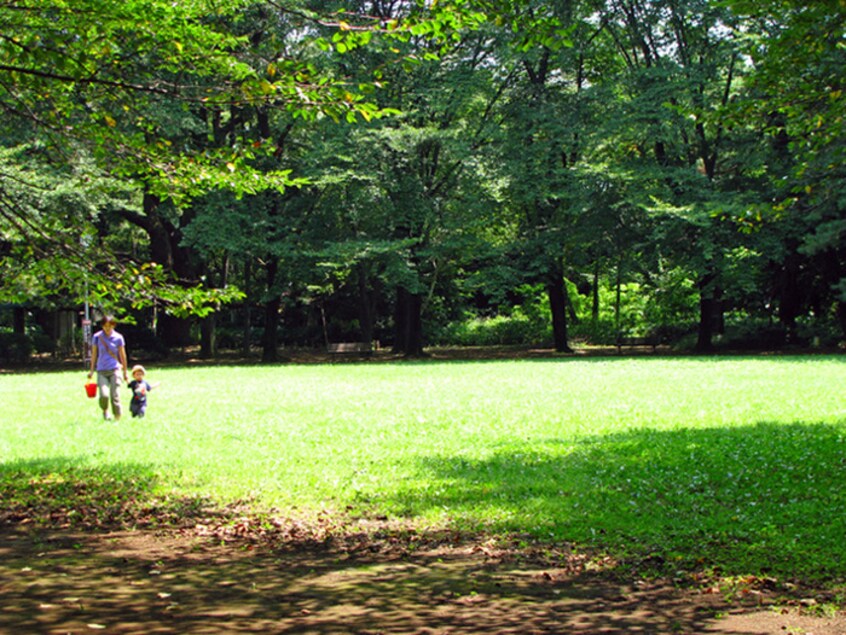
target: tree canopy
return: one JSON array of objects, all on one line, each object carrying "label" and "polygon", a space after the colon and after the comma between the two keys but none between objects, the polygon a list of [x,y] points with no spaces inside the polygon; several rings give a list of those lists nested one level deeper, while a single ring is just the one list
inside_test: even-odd
[{"label": "tree canopy", "polygon": [[[87,290],[95,304],[129,314],[154,306],[174,321],[160,328],[175,342],[191,336],[176,323],[189,315],[211,318],[227,303],[242,306],[244,320],[261,324],[266,359],[274,359],[280,328],[292,338],[385,337],[399,350],[414,355],[451,321],[499,314],[546,315],[555,347],[564,351],[590,297],[593,337],[601,331],[603,305],[613,304],[616,338],[633,330],[695,332],[697,347],[708,350],[729,319],[777,321],[789,338],[798,336],[804,324],[846,326],[843,68],[846,2],[727,0],[495,0],[326,2],[265,0],[167,2],[163,0],[7,2],[0,9],[5,28],[0,41],[0,298],[36,306],[72,304]],[[625,306],[627,290],[639,290],[638,308]]]}]

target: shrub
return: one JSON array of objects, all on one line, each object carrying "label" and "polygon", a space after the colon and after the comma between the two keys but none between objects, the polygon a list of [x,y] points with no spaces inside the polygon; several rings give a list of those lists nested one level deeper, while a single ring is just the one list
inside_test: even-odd
[{"label": "shrub", "polygon": [[548,344],[551,340],[551,326],[548,320],[537,318],[532,319],[517,307],[511,316],[477,317],[469,318],[462,321],[450,323],[433,336],[434,343],[441,345],[470,346],[519,345],[535,345]]},{"label": "shrub", "polygon": [[127,353],[133,358],[144,357],[155,359],[160,359],[165,357],[169,354],[169,350],[167,346],[155,333],[152,329],[127,323],[119,326],[119,330],[126,340]]},{"label": "shrub", "polygon": [[613,345],[616,343],[617,333],[613,320],[605,319],[601,319],[597,321],[589,320],[584,320],[577,324],[572,325],[569,331],[570,336],[574,340],[595,345]]},{"label": "shrub", "polygon": [[[243,345],[244,331],[243,327],[230,327],[218,327],[216,330],[216,337],[217,347],[222,350],[240,350]],[[261,342],[261,338],[263,333],[263,329],[259,327],[250,327],[250,342],[251,346]],[[289,335],[286,331],[285,335]]]},{"label": "shrub", "polygon": [[769,350],[781,348],[787,343],[787,331],[782,325],[759,320],[749,319],[738,323],[726,325],[725,332],[716,338],[715,343],[721,348],[744,350]]},{"label": "shrub", "polygon": [[55,352],[57,347],[55,340],[39,329],[38,330],[30,334],[29,337],[35,352],[40,353],[49,353],[51,354]]},{"label": "shrub", "polygon": [[792,346],[809,346],[832,347],[837,345],[841,334],[837,324],[834,320],[805,318],[799,321],[792,332],[785,325],[766,317],[752,317],[741,314],[729,314],[726,318],[725,333],[720,336],[717,344],[721,347],[742,350],[772,350]]},{"label": "shrub", "polygon": [[0,332],[0,361],[8,363],[23,363],[27,361],[34,350],[34,346],[30,337],[26,335],[7,331],[8,332]]}]

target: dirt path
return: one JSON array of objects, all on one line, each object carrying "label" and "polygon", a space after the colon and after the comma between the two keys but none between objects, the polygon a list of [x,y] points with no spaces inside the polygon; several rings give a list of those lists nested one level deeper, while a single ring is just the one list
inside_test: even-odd
[{"label": "dirt path", "polygon": [[25,531],[18,527],[0,525],[0,634],[76,634],[100,632],[125,634],[296,633],[340,634],[413,633],[553,633],[762,635],[766,634],[841,635],[846,632],[846,617],[803,614],[799,607],[780,608],[774,596],[758,591],[728,603],[721,593],[678,589],[666,582],[650,583],[621,581],[607,571],[559,563],[556,567],[519,553],[493,552],[484,545],[441,545],[413,551],[368,547],[353,551],[303,544],[272,548],[237,542],[228,543],[191,533],[139,531],[90,534],[48,530]]}]

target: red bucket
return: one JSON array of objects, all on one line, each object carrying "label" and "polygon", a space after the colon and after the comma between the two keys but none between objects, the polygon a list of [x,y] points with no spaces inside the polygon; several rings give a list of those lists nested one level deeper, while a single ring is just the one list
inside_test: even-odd
[{"label": "red bucket", "polygon": [[94,398],[97,393],[97,384],[92,382],[87,382],[85,386],[86,393],[89,398]]}]

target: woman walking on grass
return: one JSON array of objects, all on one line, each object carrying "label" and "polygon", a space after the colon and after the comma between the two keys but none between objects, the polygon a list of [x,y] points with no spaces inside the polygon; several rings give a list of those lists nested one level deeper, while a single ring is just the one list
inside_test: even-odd
[{"label": "woman walking on grass", "polygon": [[[99,396],[99,405],[102,411],[104,420],[110,421],[109,404],[115,421],[121,419],[121,409],[119,387],[127,381],[127,361],[124,337],[115,330],[116,320],[113,315],[106,315],[102,321],[102,330],[94,334],[92,340],[91,367],[87,377],[91,378],[96,370]],[[118,379],[122,373],[123,383]]]}]

